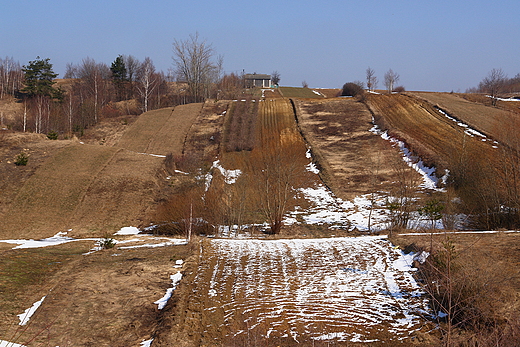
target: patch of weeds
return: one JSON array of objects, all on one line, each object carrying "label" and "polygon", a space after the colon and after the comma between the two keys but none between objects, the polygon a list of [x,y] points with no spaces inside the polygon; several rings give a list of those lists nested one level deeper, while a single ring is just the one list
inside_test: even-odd
[{"label": "patch of weeds", "polygon": [[112,238],[107,236],[105,237],[99,241],[99,247],[101,247],[101,249],[109,249],[114,248],[117,242]]}]

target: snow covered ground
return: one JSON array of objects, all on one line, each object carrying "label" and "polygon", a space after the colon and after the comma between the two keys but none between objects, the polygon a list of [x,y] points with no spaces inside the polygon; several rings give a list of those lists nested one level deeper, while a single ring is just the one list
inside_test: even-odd
[{"label": "snow covered ground", "polygon": [[[212,240],[212,249],[204,254],[204,260],[198,271],[200,278],[211,278],[206,294],[211,300],[205,311],[224,310],[224,326],[228,327],[231,335],[245,334],[256,329],[264,336],[292,337],[296,341],[304,336],[317,340],[336,340],[358,342],[400,340],[411,336],[413,332],[424,328],[425,322],[422,317],[428,310],[427,302],[420,288],[412,276],[414,270],[411,266],[413,255],[406,255],[396,249],[383,237],[368,236],[351,238],[276,240]],[[243,320],[243,324],[235,329],[230,328],[238,320]]]}]

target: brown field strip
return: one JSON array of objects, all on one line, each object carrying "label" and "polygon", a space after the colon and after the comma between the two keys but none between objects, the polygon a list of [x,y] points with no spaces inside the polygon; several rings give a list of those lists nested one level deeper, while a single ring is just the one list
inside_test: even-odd
[{"label": "brown field strip", "polygon": [[325,96],[318,92],[314,92],[313,90],[309,88],[295,87],[279,87],[278,89],[285,99],[286,98],[322,98]]},{"label": "brown field strip", "polygon": [[389,129],[391,135],[406,141],[407,145],[415,154],[420,156],[428,165],[434,165],[441,169],[447,168],[449,161],[455,158],[463,152],[463,148],[470,142],[482,152],[490,152],[494,150],[491,146],[465,134],[463,129],[436,110],[428,103],[406,95],[395,94],[391,95],[370,95],[367,102],[374,114],[376,123],[385,129]]},{"label": "brown field strip", "polygon": [[474,102],[469,101],[456,94],[446,93],[437,93],[415,92],[411,94],[441,108],[452,116],[467,124],[471,127],[493,138],[502,143],[506,143],[512,147],[519,148],[518,141],[511,139],[511,128],[516,128],[520,121],[520,114],[489,106]]},{"label": "brown field strip", "polygon": [[16,238],[31,238],[48,237],[53,235],[67,227],[67,223],[84,195],[87,188],[118,150],[111,147],[96,146],[73,144],[59,151],[45,162],[25,183],[3,217],[0,229],[0,238],[9,239],[16,235]]},{"label": "brown field strip", "polygon": [[116,146],[140,153],[146,153],[160,155],[165,155],[169,153],[181,154],[186,134],[198,115],[203,105],[199,104],[193,104],[181,105],[174,108],[166,108],[147,112],[141,115],[123,135]]},{"label": "brown field strip", "polygon": [[345,199],[352,199],[356,196],[373,192],[379,190],[390,190],[389,184],[395,181],[392,170],[394,166],[391,159],[397,155],[396,150],[379,136],[369,131],[372,127],[372,115],[364,104],[353,99],[341,98],[336,99],[314,100],[295,100],[299,122],[299,126],[310,146],[315,161],[320,165],[322,178],[338,197]]},{"label": "brown field strip", "polygon": [[81,201],[75,210],[68,226],[73,229],[72,235],[77,237],[84,236],[102,236],[116,231],[125,226],[142,226],[147,217],[156,206],[155,201],[159,195],[160,187],[158,173],[163,163],[163,158],[131,152],[126,150],[119,150],[111,159],[103,169],[99,172],[86,191]]}]

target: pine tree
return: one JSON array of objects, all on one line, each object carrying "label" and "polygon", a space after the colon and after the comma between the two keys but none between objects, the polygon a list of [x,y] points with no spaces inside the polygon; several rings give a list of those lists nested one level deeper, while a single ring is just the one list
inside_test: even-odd
[{"label": "pine tree", "polygon": [[125,99],[125,92],[126,86],[128,82],[127,70],[124,61],[123,56],[119,55],[111,65],[110,69],[112,73],[112,79],[117,91],[118,96],[119,100]]},{"label": "pine tree", "polygon": [[55,97],[56,91],[53,87],[55,83],[54,79],[58,76],[52,69],[52,64],[49,62],[50,58],[42,59],[38,56],[35,61],[30,61],[28,66],[23,66],[22,70],[24,74],[24,84],[25,86],[21,91],[25,93],[30,97],[41,96]]}]

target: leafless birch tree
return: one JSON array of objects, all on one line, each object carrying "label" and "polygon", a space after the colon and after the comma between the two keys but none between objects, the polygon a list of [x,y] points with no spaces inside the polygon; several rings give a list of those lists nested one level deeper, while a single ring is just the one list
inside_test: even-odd
[{"label": "leafless birch tree", "polygon": [[143,106],[144,112],[148,112],[148,102],[151,95],[154,90],[157,86],[158,77],[155,71],[155,67],[152,61],[149,57],[146,57],[143,62],[140,66],[137,75],[137,79],[138,83],[137,88],[139,94],[143,100]]},{"label": "leafless birch tree", "polygon": [[374,91],[377,87],[378,80],[376,76],[375,77],[375,72],[372,68],[368,67],[366,71],[367,87],[368,91]]},{"label": "leafless birch tree", "polygon": [[395,73],[392,69],[389,69],[388,72],[385,73],[384,78],[385,85],[389,93],[392,93],[393,90],[395,85],[398,81],[400,77],[399,74]]}]

